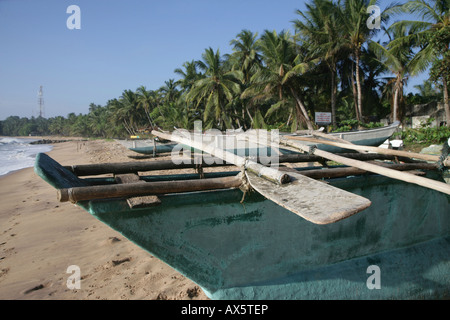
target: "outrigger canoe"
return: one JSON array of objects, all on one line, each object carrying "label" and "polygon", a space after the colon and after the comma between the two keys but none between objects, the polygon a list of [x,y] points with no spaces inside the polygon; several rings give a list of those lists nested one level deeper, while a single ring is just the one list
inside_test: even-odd
[{"label": "outrigger canoe", "polygon": [[[210,299],[449,299],[450,293],[450,194],[420,185],[350,167],[324,168],[301,168],[294,172],[284,171],[290,179],[277,183],[262,176],[272,174],[263,170],[256,174],[257,165],[246,162],[242,171],[164,175],[136,175],[136,173],[166,168],[172,169],[175,165],[159,161],[136,163],[77,166],[63,166],[43,153],[36,157],[35,172],[58,190],[60,200],[73,202],[151,254],[157,257],[199,285]],[[383,165],[402,170],[419,170],[423,178],[442,183],[442,173],[436,163],[414,162],[405,164],[382,163]],[[311,161],[322,156],[304,154],[281,157],[281,161]],[[386,160],[388,155],[354,154],[353,159],[379,159]],[[132,186],[136,194],[121,191],[121,185]],[[114,173],[112,177],[91,177],[105,172]],[[140,192],[135,189],[143,188],[148,191]]]},{"label": "outrigger canoe", "polygon": [[[387,126],[378,128],[363,130],[345,132],[337,133],[331,133],[327,136],[335,137],[344,141],[350,142],[356,145],[368,146],[372,146],[377,147],[381,145],[394,134],[397,130],[401,122],[397,121]],[[319,149],[330,152],[345,152],[345,149],[322,144],[317,146]]]}]

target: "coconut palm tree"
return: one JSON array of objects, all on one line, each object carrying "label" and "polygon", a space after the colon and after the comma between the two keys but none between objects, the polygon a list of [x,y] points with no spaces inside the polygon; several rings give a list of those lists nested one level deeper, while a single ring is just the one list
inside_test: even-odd
[{"label": "coconut palm tree", "polygon": [[423,59],[415,58],[413,48],[404,41],[402,46],[396,45],[391,47],[391,45],[395,39],[408,36],[410,30],[404,26],[385,30],[390,42],[383,45],[377,42],[371,41],[369,44],[370,49],[373,51],[381,63],[394,75],[394,79],[391,82],[393,86],[393,92],[392,117],[393,121],[401,120],[402,111],[400,109],[399,102],[403,100],[403,88],[410,76],[415,76],[421,72],[422,72],[424,65]]},{"label": "coconut palm tree", "polygon": [[296,115],[296,119],[294,129],[304,121],[310,130],[314,128],[302,99],[299,82],[301,75],[310,70],[314,65],[315,61],[311,62],[307,62],[303,60],[304,57],[297,52],[295,44],[291,36],[288,32],[282,32],[278,35],[276,31],[270,31],[266,30],[260,39],[259,44],[263,57],[264,67],[260,68],[252,77],[250,87],[244,91],[242,97],[245,98],[250,96],[254,102],[268,101],[273,100],[275,101],[267,112],[266,117],[281,109],[290,109],[290,113]]},{"label": "coconut palm tree", "polygon": [[240,82],[242,79],[242,72],[234,70],[228,72],[224,68],[224,62],[218,49],[215,53],[212,48],[207,48],[202,56],[203,60],[199,64],[200,68],[204,71],[205,78],[196,81],[187,96],[188,101],[196,102],[197,108],[201,103],[204,107],[204,112],[203,119],[209,128],[213,127],[215,122],[220,129],[232,128],[232,118],[227,109],[230,103],[233,101],[234,97],[240,94]]},{"label": "coconut palm tree", "polygon": [[180,68],[175,69],[174,72],[175,73],[182,77],[181,79],[177,81],[177,84],[180,85],[181,89],[185,92],[189,92],[189,91],[197,80],[201,79],[203,76],[198,70],[199,66],[199,62],[194,60],[191,60],[193,61],[183,63],[183,66],[185,70],[184,70]]},{"label": "coconut palm tree", "polygon": [[141,112],[140,108],[140,104],[138,99],[138,95],[132,90],[124,90],[122,94],[119,99],[115,99],[108,101],[108,108],[111,112],[111,116],[116,119],[117,123],[122,123],[127,132],[131,135],[136,134],[140,125],[145,125],[143,119],[145,119],[145,115]]},{"label": "coconut palm tree", "polygon": [[[232,47],[233,53],[227,57],[230,65],[231,63],[230,69],[242,71],[242,80],[241,87],[243,92],[249,86],[251,78],[255,72],[261,68],[262,64],[262,59],[259,49],[260,51],[257,38],[259,33],[254,33],[249,30],[243,30],[236,36],[237,37],[229,42]],[[254,118],[249,108],[250,104],[248,99],[243,99],[237,96],[234,102],[233,102],[235,114],[237,114],[240,108],[242,123],[245,128],[249,128],[253,124]],[[236,121],[240,124],[239,117]]]},{"label": "coconut palm tree", "polygon": [[444,99],[444,105],[448,127],[450,127],[450,109],[449,102],[448,87],[450,80],[450,55],[449,51],[450,37],[450,0],[412,0],[402,5],[395,6],[389,9],[389,13],[406,13],[418,15],[422,20],[402,20],[392,24],[391,29],[408,27],[411,31],[408,35],[399,38],[392,42],[392,47],[405,45],[403,43],[413,44],[421,50],[417,54],[416,58],[422,60],[423,70],[434,63],[431,74],[432,80],[439,80],[442,84]]},{"label": "coconut palm tree", "polygon": [[154,104],[154,92],[150,90],[147,90],[145,86],[140,86],[136,91],[138,103],[139,108],[143,110],[145,114],[146,115],[151,127],[154,128],[156,124],[154,122],[151,115],[151,109],[153,108]]},{"label": "coconut palm tree", "polygon": [[237,36],[236,38],[230,41],[233,51],[233,56],[236,60],[239,67],[243,74],[243,84],[247,84],[250,82],[250,78],[261,65],[263,61],[259,52],[258,41],[257,42],[258,33],[254,33],[248,30],[242,30]]},{"label": "coconut palm tree", "polygon": [[336,125],[336,109],[337,87],[337,64],[344,50],[343,31],[342,25],[339,21],[338,8],[331,0],[314,0],[305,5],[307,10],[303,11],[297,10],[296,12],[301,18],[293,21],[295,27],[301,36],[308,44],[311,51],[323,61],[326,63],[330,73],[331,93],[330,98],[333,127]]},{"label": "coconut palm tree", "polygon": [[162,95],[163,99],[163,103],[173,103],[179,98],[180,94],[179,90],[177,88],[177,82],[173,79],[168,79],[170,80],[163,82],[165,83],[159,90]]},{"label": "coconut palm tree", "polygon": [[356,92],[356,116],[358,121],[362,121],[363,110],[362,109],[362,97],[361,72],[360,63],[363,45],[370,39],[377,30],[378,29],[369,29],[367,22],[369,15],[367,12],[368,7],[376,4],[376,0],[343,0],[338,2],[338,7],[339,23],[342,25],[344,45],[350,50],[354,63],[355,82]]}]

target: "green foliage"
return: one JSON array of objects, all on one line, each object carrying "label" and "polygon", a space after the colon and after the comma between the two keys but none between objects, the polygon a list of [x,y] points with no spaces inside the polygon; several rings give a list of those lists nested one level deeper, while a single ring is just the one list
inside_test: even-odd
[{"label": "green foliage", "polygon": [[406,129],[401,132],[401,139],[406,143],[416,143],[429,145],[432,144],[441,144],[445,142],[450,136],[450,127],[441,126],[443,127],[435,128],[427,127],[416,129]]},{"label": "green foliage", "polygon": [[359,128],[370,129],[381,127],[385,126],[384,125],[383,123],[377,122],[362,123],[362,122],[352,119],[348,120],[346,120],[342,121],[336,129],[332,129],[332,132],[344,132],[359,129]]}]

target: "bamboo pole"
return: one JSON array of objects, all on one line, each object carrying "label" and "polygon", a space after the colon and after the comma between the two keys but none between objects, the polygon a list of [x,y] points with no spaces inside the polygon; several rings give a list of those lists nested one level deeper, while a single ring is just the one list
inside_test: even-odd
[{"label": "bamboo pole", "polygon": [[[297,171],[299,173],[308,177],[316,179],[320,179],[335,178],[349,176],[358,175],[362,175],[367,173],[367,171],[359,168],[351,167],[340,167],[336,168],[331,168],[317,169]],[[436,164],[428,163],[422,163],[400,164],[391,164],[380,162],[372,163],[380,166],[400,171],[425,170],[436,170],[438,166]]]},{"label": "bamboo pole", "polygon": [[242,183],[242,178],[240,174],[236,176],[206,179],[193,180],[175,181],[142,182],[120,184],[76,187],[65,189],[59,189],[57,192],[57,197],[60,202],[65,202],[69,201],[73,203],[80,201],[100,199],[137,196],[146,195],[152,195],[172,193],[188,192],[209,190],[235,188],[240,187]]},{"label": "bamboo pole", "polygon": [[[439,156],[423,154],[404,151],[398,150],[387,149],[376,147],[356,145],[354,144],[345,144],[343,143],[324,140],[305,137],[286,136],[286,138],[292,140],[296,140],[300,141],[311,142],[317,144],[324,144],[342,148],[347,149],[359,151],[368,151],[397,156],[407,157],[417,159],[428,161],[432,161],[436,162],[439,161]],[[284,143],[287,139],[283,139]]]},{"label": "bamboo pole", "polygon": [[445,183],[414,175],[404,172],[400,172],[392,169],[381,167],[381,166],[352,159],[350,159],[308,146],[294,141],[285,140],[284,143],[290,146],[306,152],[310,152],[328,159],[334,161],[347,165],[392,178],[415,184],[445,193],[450,195],[450,185]]}]

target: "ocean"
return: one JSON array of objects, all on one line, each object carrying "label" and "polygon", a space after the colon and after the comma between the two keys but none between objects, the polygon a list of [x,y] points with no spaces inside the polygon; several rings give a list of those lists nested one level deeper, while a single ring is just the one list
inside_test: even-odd
[{"label": "ocean", "polygon": [[27,138],[0,137],[0,177],[11,172],[19,170],[24,168],[33,167],[36,155],[40,153],[48,152],[52,150],[52,145],[38,144],[34,145],[29,143],[39,139]]}]

